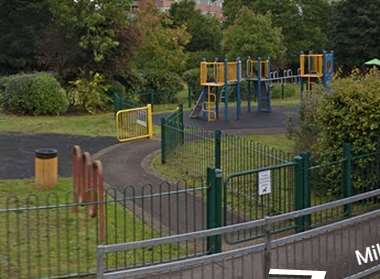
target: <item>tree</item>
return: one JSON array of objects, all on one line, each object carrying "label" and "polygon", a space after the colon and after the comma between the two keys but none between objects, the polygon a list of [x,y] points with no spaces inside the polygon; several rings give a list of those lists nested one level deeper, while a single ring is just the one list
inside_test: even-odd
[{"label": "tree", "polygon": [[202,51],[207,50],[215,52],[219,52],[221,48],[222,32],[220,24],[216,18],[208,15],[203,15],[196,8],[194,0],[185,0],[174,3],[169,11],[175,27],[185,26],[191,37],[190,43],[186,46],[186,50],[194,52],[195,51]]},{"label": "tree", "polygon": [[0,0],[0,74],[8,74],[15,73],[19,71],[30,71],[38,68],[36,56],[36,46],[40,37],[39,35],[46,27],[50,21],[51,17],[49,10],[48,2],[44,0]]},{"label": "tree", "polygon": [[148,85],[160,93],[159,98],[166,101],[170,100],[175,94],[183,86],[179,76],[185,69],[186,58],[185,47],[191,38],[184,27],[173,27],[172,21],[164,14],[157,9],[153,0],[146,0],[141,2],[140,11],[137,18],[137,27],[142,35],[142,41],[139,50],[134,59],[134,64],[145,77],[148,82]]},{"label": "tree", "polygon": [[224,0],[223,7],[223,13],[225,17],[225,22],[224,22],[226,26],[233,24],[236,19],[236,18],[243,6],[250,7],[250,1],[246,0]]},{"label": "tree", "polygon": [[88,73],[93,72],[98,72],[112,75],[119,65],[118,63],[122,62],[125,69],[125,61],[130,57],[136,41],[136,33],[131,30],[129,26],[129,1],[121,0],[77,0],[73,1],[61,0],[50,0],[50,10],[53,16],[53,20],[49,26],[40,45],[41,54],[40,59],[41,63],[50,69],[57,71],[66,79],[72,79],[77,76],[80,72]]},{"label": "tree", "polygon": [[284,37],[284,43],[287,50],[287,58],[292,62],[298,62],[298,56],[300,51],[305,50],[320,50],[328,46],[327,34],[330,6],[328,0],[300,0],[296,1],[292,0],[226,0],[224,7],[224,14],[227,18],[226,24],[231,24],[238,14],[238,9],[245,6],[257,13],[262,14],[271,13],[274,26],[282,29]]},{"label": "tree", "polygon": [[376,57],[380,57],[380,20],[380,2],[378,1],[365,0],[361,1],[347,0],[338,2],[334,8],[332,26],[331,38],[336,54],[337,61],[343,68],[346,72],[350,72],[353,67],[361,65],[368,60]]},{"label": "tree", "polygon": [[231,58],[239,56],[244,58],[248,56],[255,56],[279,58],[284,54],[285,49],[283,45],[283,36],[280,28],[273,27],[271,15],[270,14],[262,15],[257,15],[251,10],[246,7],[243,7],[238,14],[238,16],[233,24],[226,29],[224,34],[225,36],[224,46],[226,51]]}]

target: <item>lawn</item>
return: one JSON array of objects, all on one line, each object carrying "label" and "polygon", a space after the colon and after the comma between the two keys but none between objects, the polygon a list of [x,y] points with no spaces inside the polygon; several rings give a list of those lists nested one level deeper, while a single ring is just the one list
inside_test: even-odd
[{"label": "lawn", "polygon": [[[104,113],[93,115],[76,115],[54,116],[20,116],[5,114],[0,112],[0,133],[8,132],[37,133],[53,133],[68,134],[88,136],[116,136],[114,113]],[[177,105],[173,104],[174,105],[159,105],[155,106],[155,112],[159,113],[176,109]]]},{"label": "lawn", "polygon": [[[152,169],[164,177],[170,180],[175,181],[186,178],[194,179],[205,176],[206,169],[213,160],[213,153],[214,145],[212,140],[198,140],[194,141],[195,137],[182,147],[179,146],[170,157],[167,164],[161,164],[161,155],[159,152],[153,157],[151,165]],[[270,147],[288,153],[292,153],[294,143],[284,134],[275,134],[273,135],[244,135],[239,137],[239,143],[242,148],[233,145],[226,139],[226,144],[222,144],[222,163],[223,167],[224,173],[229,172],[230,173],[236,170],[240,170],[250,169],[260,165],[261,161],[265,160],[265,156],[258,155],[251,147],[249,141],[265,145],[265,152],[271,152]],[[229,155],[223,155],[228,153]],[[247,158],[251,156],[253,158]]]},{"label": "lawn", "polygon": [[[31,180],[0,180],[0,273],[7,278],[38,278],[76,274],[88,274],[95,272],[96,262],[96,246],[99,242],[97,230],[98,218],[89,216],[87,212],[88,206],[79,206],[72,204],[71,179],[60,179],[59,184],[52,190],[39,190]],[[105,213],[106,217],[106,243],[117,243],[151,238],[160,236],[150,226],[141,222],[136,216],[109,197],[106,201]],[[105,261],[109,269],[138,265],[146,261],[165,259],[182,253],[178,245],[164,245],[155,249],[136,250],[109,255]]]},{"label": "lawn", "polygon": [[[0,112],[0,133],[18,132],[34,134],[35,133],[52,133],[67,134],[89,136],[116,136],[114,113],[102,113],[94,115],[76,115],[54,116],[20,116],[5,114]],[[296,106],[299,102],[299,98],[288,98],[283,100],[279,99],[273,100],[273,106],[281,107],[284,106]],[[154,113],[159,113],[173,111],[177,108],[177,104],[162,104],[153,106]],[[158,135],[160,130],[158,126],[155,126],[155,134]],[[244,107],[248,104],[244,101],[241,105]],[[230,107],[235,106],[235,103],[231,102]],[[185,106],[185,110],[190,110],[186,104]]]}]

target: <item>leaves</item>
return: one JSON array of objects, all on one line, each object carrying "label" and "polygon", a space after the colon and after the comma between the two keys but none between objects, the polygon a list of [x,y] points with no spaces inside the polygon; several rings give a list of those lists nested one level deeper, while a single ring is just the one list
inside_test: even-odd
[{"label": "leaves", "polygon": [[90,113],[94,113],[105,110],[107,104],[110,100],[106,93],[109,87],[105,83],[105,77],[98,73],[90,73],[89,77],[84,76],[71,82],[71,88],[68,95],[72,106],[79,107],[81,111],[84,111]]},{"label": "leaves", "polygon": [[380,48],[378,47],[380,44],[380,1],[365,0],[361,1],[349,0],[339,2],[334,6],[330,36],[333,46],[336,51],[336,57],[346,73],[350,71],[353,67],[363,65],[364,62],[376,57],[380,57]]},{"label": "leaves", "polygon": [[255,14],[248,8],[244,7],[241,10],[235,22],[224,31],[224,46],[230,58],[237,57],[242,57],[255,56],[279,58],[284,54],[285,49],[282,42],[283,38],[281,31],[281,29],[273,27],[272,22],[272,18],[270,14],[263,15]]}]

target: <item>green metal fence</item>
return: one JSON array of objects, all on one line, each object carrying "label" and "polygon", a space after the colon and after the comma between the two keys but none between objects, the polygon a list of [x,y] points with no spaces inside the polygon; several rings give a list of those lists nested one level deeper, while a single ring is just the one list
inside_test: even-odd
[{"label": "green metal fence", "polygon": [[167,117],[161,119],[161,159],[162,163],[171,166],[179,173],[188,178],[206,178],[206,171],[208,167],[222,169],[222,176],[224,177],[237,172],[285,163],[292,160],[292,156],[286,152],[272,148],[246,137],[224,134],[219,130],[213,131],[195,127],[184,127],[183,118],[183,107],[179,106],[177,111],[171,114]]},{"label": "green metal fence", "polygon": [[[35,194],[23,194],[16,191],[14,195],[0,196],[0,278],[12,279],[53,278],[74,278],[94,274],[96,270],[96,246],[100,244],[109,244],[136,241],[207,229],[206,203],[207,189],[202,183],[186,184],[174,184],[164,183],[159,185],[132,186],[114,189],[108,189],[104,203],[105,211],[105,241],[99,241],[99,216],[91,217],[88,213],[88,208],[100,202],[92,202],[74,203],[72,192],[50,190]],[[190,241],[182,245],[163,245],[154,249],[137,249],[133,251],[116,253],[105,259],[106,269],[110,271],[147,265],[149,263],[159,263],[208,253],[206,241]]]},{"label": "green metal fence", "polygon": [[[305,190],[303,208],[329,202],[379,188],[380,184],[380,150],[363,154],[359,154],[353,150],[350,143],[344,143],[340,151],[342,156],[334,161],[324,162],[320,163],[317,161],[312,164],[309,154],[303,154],[300,158],[303,167],[302,170],[304,178],[303,183],[303,187]],[[323,211],[308,217],[305,221],[305,227],[309,226],[314,227],[329,223],[364,212],[371,208],[380,206],[378,199],[372,199],[358,203],[353,206],[349,205],[344,207]]]},{"label": "green metal fence", "polygon": [[[302,197],[296,195],[298,192],[296,186],[297,165],[293,160],[291,162],[236,173],[229,176],[224,180],[223,190],[224,206],[224,225],[236,224],[253,220],[263,219],[267,216],[271,216],[294,211],[297,205],[296,204]],[[226,241],[231,244],[258,238],[264,236],[263,228],[257,226],[255,229],[233,233],[226,235]],[[277,223],[273,228],[274,232],[280,232],[295,228],[295,224],[292,220],[291,222]],[[269,180],[270,187],[263,189],[262,183],[263,176]]]},{"label": "green metal fence", "polygon": [[[211,180],[208,168],[219,172],[222,179],[221,186],[215,181],[207,185],[216,185],[215,189],[210,192],[217,197],[208,201],[208,208],[217,207],[217,211],[223,211],[222,221],[218,219],[219,215],[211,214],[208,225],[212,227],[216,224],[233,224],[262,218],[268,215],[275,215],[318,205],[378,188],[380,184],[380,149],[374,152],[364,154],[359,151],[353,150],[349,143],[343,143],[341,150],[341,156],[333,161],[321,161],[311,158],[310,154],[305,153],[295,157],[282,151],[260,144],[246,137],[224,134],[220,131],[212,131],[196,128],[185,128],[183,122],[183,111],[181,105],[178,110],[162,121],[162,161],[184,177],[201,178],[208,174],[207,181]],[[380,203],[379,199],[373,199],[358,204],[322,211],[317,214],[302,217],[286,224],[280,224],[275,230],[281,231],[295,228],[299,231],[333,222],[366,211],[370,208],[379,207]],[[230,243],[235,243],[256,238],[262,236],[262,230],[251,231],[229,235],[226,241]],[[259,174],[270,171],[271,193],[259,195]],[[222,203],[216,202],[222,197]]]}]

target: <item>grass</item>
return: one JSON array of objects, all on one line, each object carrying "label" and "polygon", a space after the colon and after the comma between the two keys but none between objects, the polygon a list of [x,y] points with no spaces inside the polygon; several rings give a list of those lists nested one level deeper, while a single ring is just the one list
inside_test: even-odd
[{"label": "grass", "polygon": [[[78,207],[72,204],[71,179],[61,179],[58,185],[52,190],[39,190],[31,180],[0,180],[0,209],[4,209],[0,213],[0,273],[7,278],[38,278],[71,274],[87,274],[95,271],[96,263],[96,246],[98,242],[98,236],[97,232],[98,218],[91,217],[87,214],[88,206]],[[106,221],[106,243],[117,243],[155,237],[160,236],[154,230],[139,220],[128,210],[108,198],[105,209]],[[182,254],[180,246],[174,245],[164,245],[155,249],[136,250],[109,255],[106,259],[107,268],[113,268],[136,265],[153,260],[165,259],[172,255]],[[14,208],[14,211],[3,212],[7,208]]]},{"label": "grass", "polygon": [[12,132],[33,133],[52,133],[71,134],[89,136],[115,136],[115,127],[114,118],[112,113],[106,113],[106,114],[71,116],[25,116],[20,116],[0,114],[0,132]]},{"label": "grass", "polygon": [[[172,181],[177,181],[185,177],[191,179],[198,178],[205,175],[206,169],[208,167],[207,162],[213,161],[212,160],[214,146],[212,141],[204,140],[190,142],[185,145],[186,150],[176,150],[176,153],[170,156],[170,161],[166,164],[161,164],[161,154],[159,153],[152,158],[151,168],[164,177]],[[221,148],[230,149],[231,152],[222,149],[222,158],[224,153],[228,152],[231,155],[222,162],[224,171],[231,170],[229,173],[234,170],[245,170],[248,166],[253,169],[255,165],[260,165],[260,162],[254,162],[247,156],[256,156],[253,154],[247,153],[247,148],[237,148],[229,144]],[[294,143],[284,134],[276,134],[272,135],[244,135],[239,138],[239,145],[243,146],[244,142],[251,140],[257,143],[260,143],[272,148],[288,153],[292,153]]]},{"label": "grass", "polygon": [[[54,116],[21,116],[6,114],[0,112],[0,133],[19,132],[32,134],[39,133],[51,133],[68,134],[88,136],[115,136],[116,134],[114,113],[104,113],[93,115],[76,115]],[[167,111],[174,110],[178,106],[173,104],[174,105],[158,105],[154,107],[155,113],[159,113]]]},{"label": "grass", "polygon": [[[102,113],[94,115],[75,115],[53,116],[21,116],[6,114],[0,112],[0,133],[18,132],[31,134],[40,133],[51,133],[68,134],[88,136],[116,136],[115,126],[114,113]],[[298,105],[300,101],[298,96],[294,96],[283,99],[273,99],[272,105],[276,107],[289,107]],[[177,108],[178,104],[162,104],[154,105],[153,109],[156,114],[173,111]],[[187,91],[186,89],[177,94],[178,103],[183,103],[186,111],[192,110],[187,105]],[[159,133],[159,127],[155,126],[156,135]],[[229,107],[234,107],[237,103],[231,102]],[[243,101],[242,106],[247,107],[247,102]]]},{"label": "grass", "polygon": [[292,153],[294,149],[294,142],[290,139],[288,138],[286,134],[273,134],[269,135],[249,135],[245,136],[255,141],[269,146],[283,151],[285,152]]},{"label": "grass", "polygon": [[[257,172],[250,174],[246,174],[226,180],[230,174],[245,170],[255,169],[259,167],[278,164],[278,160],[273,160],[267,157],[273,156],[283,158],[280,152],[272,152],[271,147],[286,153],[292,153],[293,147],[293,141],[287,138],[285,134],[275,134],[273,135],[246,135],[236,138],[225,137],[222,141],[222,168],[225,186],[227,191],[226,200],[229,211],[234,213],[235,218],[229,221],[229,224],[238,222],[242,220],[251,220],[263,218],[267,215],[272,215],[293,210],[293,204],[294,188],[290,186],[292,180],[288,180],[286,175],[291,175],[292,168],[288,167],[272,170],[272,175],[273,183],[272,187],[273,191],[271,195],[258,196],[258,183]],[[162,176],[172,181],[181,181],[185,179],[194,179],[206,176],[206,168],[211,165],[214,146],[213,141],[207,140],[193,140],[185,143],[185,147],[180,146],[169,157],[166,164],[161,164],[161,153],[154,156],[150,166]],[[252,230],[252,231],[235,235],[245,238],[255,238],[261,236],[261,230]],[[291,225],[288,221],[283,223],[276,225],[276,229],[282,229]],[[251,140],[256,143],[263,144],[259,145],[251,144]]]}]

